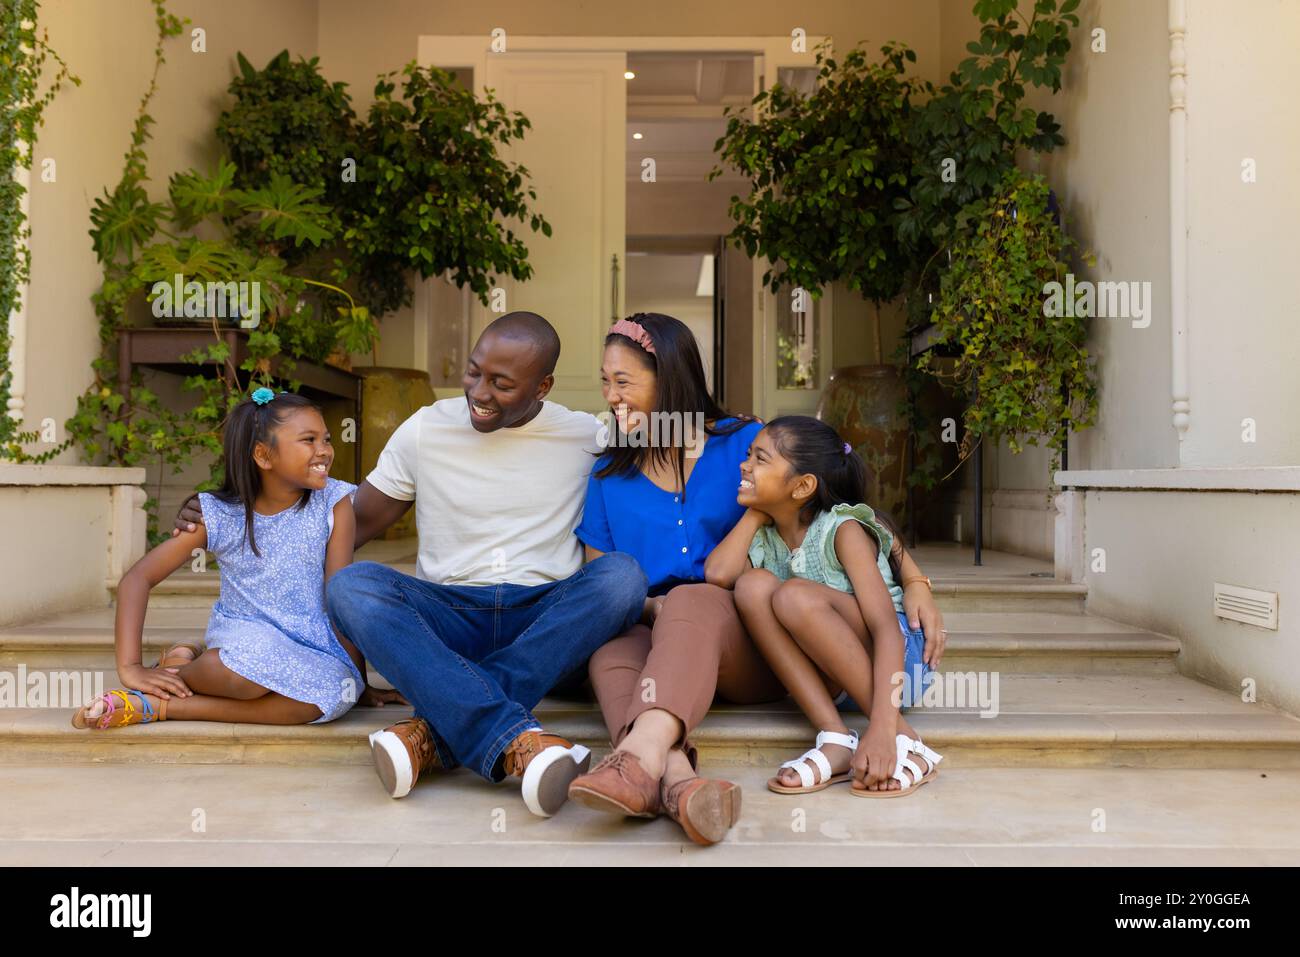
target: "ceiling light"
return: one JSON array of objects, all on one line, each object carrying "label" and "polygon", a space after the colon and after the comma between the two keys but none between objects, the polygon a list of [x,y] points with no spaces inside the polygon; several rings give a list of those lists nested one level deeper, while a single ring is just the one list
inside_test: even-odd
[{"label": "ceiling light", "polygon": [[624,74],[624,78],[628,80],[634,79],[636,75],[633,71],[627,70]]},{"label": "ceiling light", "polygon": [[632,135],[634,140],[639,140],[643,138],[643,134],[639,132],[634,132]]}]

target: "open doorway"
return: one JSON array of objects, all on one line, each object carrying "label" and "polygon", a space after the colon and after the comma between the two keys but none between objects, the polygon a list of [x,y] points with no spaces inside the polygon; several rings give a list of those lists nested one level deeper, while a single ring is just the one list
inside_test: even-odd
[{"label": "open doorway", "polygon": [[[419,37],[419,63],[463,71],[475,89],[491,88],[507,108],[523,110],[531,122],[529,136],[510,147],[508,159],[525,164],[537,193],[536,207],[554,227],[551,237],[527,236],[532,277],[526,282],[503,279],[504,306],[529,308],[551,317],[565,344],[552,397],[574,409],[600,409],[599,354],[606,330],[615,317],[627,314],[628,253],[650,240],[690,242],[685,255],[706,255],[735,226],[729,215],[730,197],[749,193],[729,168],[716,180],[707,179],[717,160],[712,148],[726,128],[725,107],[747,108],[755,93],[779,81],[800,83],[824,37],[808,36],[806,49],[793,49],[788,36],[512,36],[508,53],[495,50],[480,36],[427,35]],[[704,350],[714,388],[725,408],[769,417],[779,411],[814,410],[830,364],[830,311],[824,296],[803,335],[822,361],[795,363],[799,375],[782,377],[780,311],[759,281],[767,266],[731,246],[715,254],[712,341]],[[491,309],[471,296],[431,288],[439,279],[419,287],[409,329],[416,355],[427,355],[431,378],[449,380],[469,342],[494,317]],[[464,317],[459,322],[438,321],[452,310]]]},{"label": "open doorway", "polygon": [[627,314],[643,312],[663,313],[679,319],[689,327],[699,347],[709,391],[717,400],[722,393],[719,371],[725,368],[725,337],[721,328],[725,313],[717,277],[718,263],[717,249],[720,238],[629,237],[627,249],[626,305]]},{"label": "open doorway", "polygon": [[661,312],[678,318],[691,329],[700,348],[709,390],[721,404],[751,407],[751,387],[746,383],[744,395],[732,392],[727,372],[734,359],[752,366],[751,313],[748,295],[729,301],[723,236],[733,228],[728,209],[730,197],[741,190],[744,182],[729,174],[711,181],[708,176],[718,161],[713,147],[726,130],[725,108],[742,107],[751,100],[756,89],[757,59],[752,53],[688,51],[636,51],[628,55],[626,166],[627,173],[626,312]]}]

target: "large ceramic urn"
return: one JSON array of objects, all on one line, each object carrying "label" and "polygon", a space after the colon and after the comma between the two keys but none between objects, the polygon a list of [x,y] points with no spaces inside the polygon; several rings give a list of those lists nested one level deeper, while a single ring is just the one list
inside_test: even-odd
[{"label": "large ceramic urn", "polygon": [[832,371],[817,411],[817,418],[832,426],[851,445],[869,469],[868,504],[874,508],[888,510],[897,522],[902,520],[906,498],[906,477],[905,472],[908,424],[899,409],[906,395],[906,387],[900,371],[893,365],[862,365],[839,368]]}]

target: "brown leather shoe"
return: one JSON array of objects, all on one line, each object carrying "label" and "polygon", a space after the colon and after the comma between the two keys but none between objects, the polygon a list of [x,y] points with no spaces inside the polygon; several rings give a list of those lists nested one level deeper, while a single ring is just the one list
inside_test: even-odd
[{"label": "brown leather shoe", "polygon": [[521,794],[529,810],[538,816],[549,817],[559,810],[567,798],[570,783],[587,770],[590,764],[591,752],[586,746],[576,745],[558,735],[540,730],[529,730],[518,735],[503,752],[503,769],[507,775],[521,778]]},{"label": "brown leather shoe", "polygon": [[392,798],[400,798],[409,793],[417,779],[426,771],[442,768],[434,745],[430,726],[422,718],[411,718],[399,722],[369,736],[375,767],[381,781]]},{"label": "brown leather shoe", "polygon": [[712,845],[722,840],[739,819],[741,806],[741,787],[731,782],[692,776],[664,789],[661,781],[660,802],[667,815],[679,824],[690,838],[697,844]]},{"label": "brown leather shoe", "polygon": [[569,797],[589,808],[627,816],[653,818],[661,814],[659,782],[648,775],[635,755],[626,751],[616,750],[600,761],[590,772],[574,780],[569,787]]}]

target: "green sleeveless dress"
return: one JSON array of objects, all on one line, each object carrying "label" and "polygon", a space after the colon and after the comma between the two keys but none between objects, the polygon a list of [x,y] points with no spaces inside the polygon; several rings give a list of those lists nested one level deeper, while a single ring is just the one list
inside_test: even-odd
[{"label": "green sleeveless dress", "polygon": [[783,581],[796,577],[822,583],[843,592],[852,593],[852,585],[835,551],[835,534],[841,524],[852,519],[860,522],[876,540],[879,545],[877,563],[897,613],[903,612],[903,589],[895,579],[888,560],[895,538],[867,504],[839,504],[817,516],[807,530],[802,544],[792,553],[773,525],[765,525],[757,531],[748,551],[752,566],[770,571]]}]

